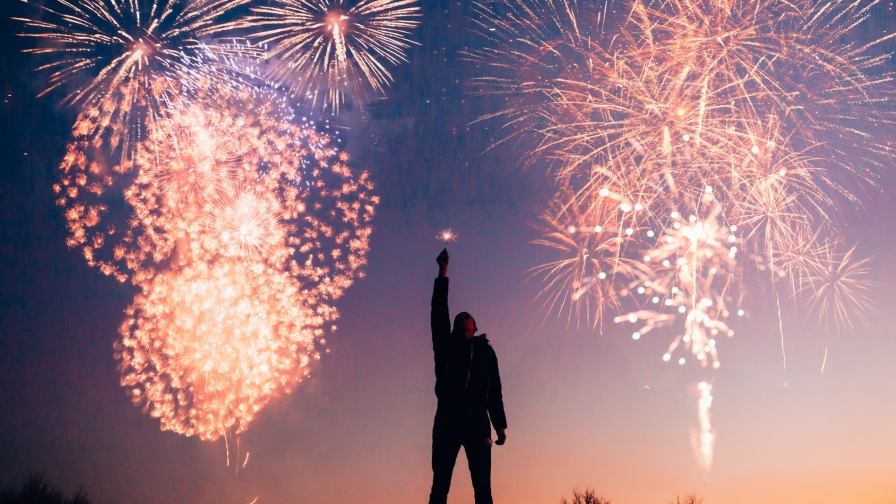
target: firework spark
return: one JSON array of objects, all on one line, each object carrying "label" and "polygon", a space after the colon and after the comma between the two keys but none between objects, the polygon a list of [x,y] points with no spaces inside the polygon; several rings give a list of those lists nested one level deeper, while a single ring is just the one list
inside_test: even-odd
[{"label": "firework spark", "polygon": [[270,47],[266,56],[274,62],[267,77],[290,88],[294,96],[309,97],[314,101],[338,111],[348,93],[360,104],[368,100],[368,89],[382,95],[393,79],[386,65],[396,65],[408,61],[404,53],[415,43],[408,38],[419,23],[420,9],[416,0],[361,0],[357,2],[342,0],[275,0],[272,5],[253,8],[253,15],[228,25],[228,29],[250,30],[249,37],[262,46]]}]

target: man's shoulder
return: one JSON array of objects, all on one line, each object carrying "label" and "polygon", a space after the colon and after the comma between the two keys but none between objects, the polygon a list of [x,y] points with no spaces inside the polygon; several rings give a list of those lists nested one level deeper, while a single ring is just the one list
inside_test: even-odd
[{"label": "man's shoulder", "polygon": [[485,334],[484,334],[474,337],[474,344],[480,347],[487,349],[492,353],[494,353],[494,349],[491,345],[491,343],[487,338]]}]

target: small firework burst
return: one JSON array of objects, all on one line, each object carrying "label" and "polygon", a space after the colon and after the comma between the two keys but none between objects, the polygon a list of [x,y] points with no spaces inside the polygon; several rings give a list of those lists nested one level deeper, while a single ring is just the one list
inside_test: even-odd
[{"label": "small firework burst", "polygon": [[216,79],[215,64],[202,56],[211,49],[200,42],[202,38],[214,32],[220,16],[249,0],[84,0],[76,2],[67,0],[51,0],[50,5],[38,6],[43,15],[40,19],[16,18],[26,26],[23,36],[38,39],[40,46],[25,50],[46,60],[37,70],[49,73],[48,86],[40,95],[67,87],[63,104],[81,107],[81,128],[89,127],[93,143],[103,143],[112,149],[121,148],[123,160],[129,158],[148,125],[164,113],[172,97],[209,86],[210,80],[222,85],[226,80]]},{"label": "small firework burst", "polygon": [[314,2],[303,0],[274,0],[271,5],[252,8],[254,14],[229,25],[229,29],[250,30],[249,37],[260,45],[269,47],[267,57],[273,62],[268,77],[281,85],[289,87],[294,96],[308,97],[328,108],[338,111],[348,93],[360,105],[369,99],[369,91],[381,95],[393,80],[386,65],[397,65],[407,60],[405,53],[415,43],[409,38],[414,28],[419,24],[420,8],[415,0],[323,0]]}]

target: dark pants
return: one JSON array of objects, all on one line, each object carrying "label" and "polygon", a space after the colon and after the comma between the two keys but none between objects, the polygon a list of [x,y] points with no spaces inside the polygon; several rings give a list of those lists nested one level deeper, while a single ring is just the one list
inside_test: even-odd
[{"label": "dark pants", "polygon": [[492,504],[490,480],[491,458],[491,431],[488,414],[483,410],[452,410],[440,407],[437,411],[434,422],[432,459],[433,481],[429,504],[446,504],[454,466],[460,447],[464,447],[472,479],[475,497],[475,504]]}]

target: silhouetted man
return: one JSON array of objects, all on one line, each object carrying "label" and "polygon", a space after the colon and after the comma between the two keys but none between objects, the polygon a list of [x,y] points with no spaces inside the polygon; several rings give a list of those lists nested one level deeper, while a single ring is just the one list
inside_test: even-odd
[{"label": "silhouetted man", "polygon": [[432,470],[434,474],[429,504],[446,504],[453,470],[460,447],[464,447],[472,479],[476,504],[492,504],[490,480],[491,460],[491,435],[490,418],[497,434],[497,445],[503,445],[506,439],[506,420],[503,406],[502,391],[496,355],[484,334],[475,337],[477,329],[474,318],[464,311],[455,316],[453,332],[451,328],[447,303],[448,285],[447,271],[449,258],[446,248],[438,255],[439,275],[435,282],[431,306],[431,322],[438,404],[433,430]]}]

